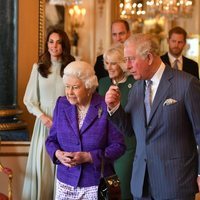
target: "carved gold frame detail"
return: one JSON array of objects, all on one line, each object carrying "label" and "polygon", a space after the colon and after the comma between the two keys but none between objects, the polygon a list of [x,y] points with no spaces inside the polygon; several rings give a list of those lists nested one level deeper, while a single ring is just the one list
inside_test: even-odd
[{"label": "carved gold frame detail", "polygon": [[39,0],[39,17],[38,32],[39,36],[38,34],[38,57],[42,52],[43,54],[44,49],[44,45],[45,31],[45,4],[46,0]]}]

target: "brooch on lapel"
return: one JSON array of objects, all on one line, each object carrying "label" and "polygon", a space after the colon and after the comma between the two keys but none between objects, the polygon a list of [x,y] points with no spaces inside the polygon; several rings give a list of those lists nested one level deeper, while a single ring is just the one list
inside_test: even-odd
[{"label": "brooch on lapel", "polygon": [[132,84],[130,82],[128,85],[129,90],[131,87],[132,89]]},{"label": "brooch on lapel", "polygon": [[98,108],[98,118],[100,118],[102,114],[102,107]]}]

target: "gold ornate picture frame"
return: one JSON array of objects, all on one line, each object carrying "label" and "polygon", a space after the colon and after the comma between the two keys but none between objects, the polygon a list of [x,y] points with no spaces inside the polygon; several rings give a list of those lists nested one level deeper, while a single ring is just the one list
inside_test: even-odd
[{"label": "gold ornate picture frame", "polygon": [[44,51],[44,47],[45,31],[45,6],[46,0],[39,0],[39,16],[38,31],[38,56]]}]

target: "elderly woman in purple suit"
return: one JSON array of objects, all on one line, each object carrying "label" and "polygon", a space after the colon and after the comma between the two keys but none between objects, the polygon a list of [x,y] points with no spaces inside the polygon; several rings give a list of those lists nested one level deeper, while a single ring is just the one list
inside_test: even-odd
[{"label": "elderly woman in purple suit", "polygon": [[101,161],[104,160],[105,176],[113,175],[113,162],[123,154],[125,150],[123,136],[119,130],[107,119],[107,108],[104,99],[95,92],[98,85],[98,81],[93,68],[90,64],[82,61],[73,61],[64,70],[63,80],[65,87],[65,96],[58,98],[54,112],[53,119],[53,124],[46,142],[46,149],[52,160],[57,166],[56,200],[62,200],[66,199],[71,200],[89,200],[87,199],[97,200],[97,193],[101,170]]}]

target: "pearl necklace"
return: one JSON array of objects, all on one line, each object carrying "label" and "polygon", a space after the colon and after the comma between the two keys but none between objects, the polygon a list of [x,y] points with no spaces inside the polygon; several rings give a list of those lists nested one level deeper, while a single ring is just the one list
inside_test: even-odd
[{"label": "pearl necklace", "polygon": [[84,119],[85,119],[87,112],[89,108],[89,105],[91,104],[87,104],[87,106],[83,109],[79,109],[81,108],[77,106],[78,115],[78,119],[79,129],[82,127]]},{"label": "pearl necklace", "polygon": [[112,79],[113,84],[117,86],[118,86],[119,83],[123,83],[126,82],[127,78],[127,76],[125,74],[122,79],[119,81],[114,80],[116,79]]}]

